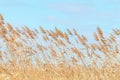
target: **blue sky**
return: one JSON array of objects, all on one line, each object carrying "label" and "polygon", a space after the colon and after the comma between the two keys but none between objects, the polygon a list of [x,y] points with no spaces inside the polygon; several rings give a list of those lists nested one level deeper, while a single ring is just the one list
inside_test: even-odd
[{"label": "blue sky", "polygon": [[62,30],[64,31],[66,27],[67,28],[71,28],[75,27],[80,33],[85,34],[88,36],[89,36],[94,32],[96,31],[96,27],[99,26],[102,28],[102,29],[106,34],[110,32],[114,28],[120,28],[120,0],[0,0],[0,12],[4,17],[6,22],[8,22],[16,26],[26,25],[30,27],[31,28],[36,28],[40,25],[47,29],[52,29],[56,26]]}]

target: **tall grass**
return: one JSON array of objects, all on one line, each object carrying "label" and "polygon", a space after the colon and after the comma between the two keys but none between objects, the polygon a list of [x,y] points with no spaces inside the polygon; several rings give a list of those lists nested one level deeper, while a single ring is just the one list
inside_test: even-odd
[{"label": "tall grass", "polygon": [[55,28],[54,30],[46,30],[42,27],[40,25],[39,29],[40,30],[36,29],[33,30],[26,26],[24,26],[20,28],[16,27],[16,28],[11,25],[12,24],[6,23],[4,22],[4,18],[0,14],[0,80],[119,80],[120,78],[120,29],[113,29],[113,33],[112,33],[108,36],[104,36],[104,34],[101,29],[97,26],[97,31],[93,33],[93,38],[94,36],[95,42],[91,43],[87,42],[89,41],[85,35],[80,35],[77,31],[76,29],[67,29],[66,32],[63,32],[56,27]]}]

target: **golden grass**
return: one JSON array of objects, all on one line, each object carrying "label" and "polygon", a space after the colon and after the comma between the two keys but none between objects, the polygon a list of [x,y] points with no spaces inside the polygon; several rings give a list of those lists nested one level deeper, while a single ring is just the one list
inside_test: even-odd
[{"label": "golden grass", "polygon": [[0,67],[0,80],[119,80],[120,78],[120,48],[120,30],[118,29],[113,29],[113,33],[111,33],[108,37],[103,35],[104,34],[100,28],[98,27],[96,32],[93,33],[93,38],[94,36],[95,42],[91,43],[87,42],[89,41],[85,35],[80,35],[77,31],[76,29],[71,30],[67,28],[66,32],[63,32],[56,27],[55,26],[55,30],[46,30],[42,27],[40,26],[39,30],[36,29],[32,30],[26,26],[25,26],[21,28],[17,28],[11,27],[13,26],[8,23],[4,23],[4,19],[1,14],[0,17]]}]

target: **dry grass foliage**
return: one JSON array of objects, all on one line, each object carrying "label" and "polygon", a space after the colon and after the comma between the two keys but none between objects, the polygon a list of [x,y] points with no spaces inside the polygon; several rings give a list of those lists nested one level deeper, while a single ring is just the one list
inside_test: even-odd
[{"label": "dry grass foliage", "polygon": [[66,32],[63,32],[56,27],[55,30],[46,30],[42,27],[40,26],[39,30],[37,29],[32,30],[25,26],[21,28],[17,28],[11,27],[13,26],[8,23],[4,23],[4,19],[1,14],[0,17],[0,80],[119,80],[120,78],[120,29],[113,29],[113,33],[111,33],[107,38],[104,34],[100,28],[98,27],[96,33],[95,31],[93,35],[95,39],[94,43],[89,43],[88,40],[85,35],[80,35],[77,31],[76,29],[71,30],[67,28]]}]

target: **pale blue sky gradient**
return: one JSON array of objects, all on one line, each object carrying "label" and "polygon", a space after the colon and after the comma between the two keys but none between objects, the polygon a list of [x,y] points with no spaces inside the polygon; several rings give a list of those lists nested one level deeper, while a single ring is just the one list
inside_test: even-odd
[{"label": "pale blue sky gradient", "polygon": [[40,25],[47,29],[53,29],[55,25],[56,26],[62,30],[64,31],[65,28],[71,28],[75,27],[80,33],[85,34],[88,36],[92,35],[92,32],[95,32],[97,26],[100,26],[102,29],[106,34],[111,32],[113,28],[120,28],[120,0],[0,0],[0,12],[4,17],[6,22],[8,22],[16,26],[26,25],[30,27],[31,28],[36,28]]}]

